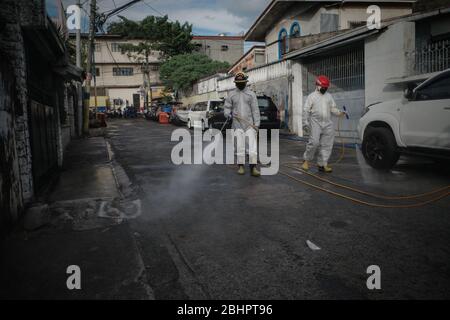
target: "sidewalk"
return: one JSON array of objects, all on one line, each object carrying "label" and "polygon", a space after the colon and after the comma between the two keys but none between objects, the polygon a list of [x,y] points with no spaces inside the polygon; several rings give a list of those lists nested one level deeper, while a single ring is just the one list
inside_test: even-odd
[{"label": "sidewalk", "polygon": [[[66,151],[64,166],[56,186],[42,199],[28,210],[19,227],[4,243],[1,251],[0,270],[0,299],[32,299],[153,299],[153,292],[147,283],[145,269],[133,235],[126,221],[140,214],[140,200],[134,198],[130,184],[122,168],[113,161],[107,143],[103,137],[74,140]],[[70,265],[78,265],[81,270],[81,290],[67,290],[66,282],[70,275],[65,272]]]}]

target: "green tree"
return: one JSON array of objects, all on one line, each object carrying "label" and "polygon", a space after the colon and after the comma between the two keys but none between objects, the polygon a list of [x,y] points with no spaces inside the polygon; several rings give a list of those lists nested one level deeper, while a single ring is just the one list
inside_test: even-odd
[{"label": "green tree", "polygon": [[160,77],[166,86],[174,90],[184,90],[189,88],[193,83],[201,78],[218,72],[227,70],[230,66],[227,62],[214,61],[205,55],[196,53],[192,53],[190,54],[183,54],[174,56],[162,64],[160,70]]},{"label": "green tree", "polygon": [[[119,15],[121,21],[111,23],[108,28],[108,33],[121,35],[125,38],[137,40],[136,44],[127,43],[121,46],[121,50],[129,56],[134,61],[142,63],[142,68],[145,79],[144,84],[146,91],[150,83],[149,56],[155,51],[159,51],[162,55],[162,59],[167,59],[174,55],[192,52],[194,47],[191,42],[192,38],[192,25],[186,23],[182,24],[178,21],[174,22],[169,21],[167,15],[163,17],[148,16],[141,21],[133,21]],[[148,106],[148,98],[146,94],[145,99],[145,105]]]},{"label": "green tree", "polygon": [[194,49],[192,42],[192,25],[186,23],[182,24],[178,21],[174,22],[169,21],[167,16],[162,17],[148,16],[141,21],[133,21],[119,15],[121,21],[111,23],[108,28],[108,33],[121,35],[125,38],[140,40],[137,45],[129,44],[122,46],[122,50],[134,56],[142,56],[147,57],[153,51],[160,51],[166,59],[167,58],[178,54],[189,53]]}]

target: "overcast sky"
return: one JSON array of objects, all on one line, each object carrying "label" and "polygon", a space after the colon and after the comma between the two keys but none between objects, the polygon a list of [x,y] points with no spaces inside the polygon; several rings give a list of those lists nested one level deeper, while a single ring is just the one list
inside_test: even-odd
[{"label": "overcast sky", "polygon": [[[187,21],[193,25],[193,30],[194,34],[209,35],[213,35],[221,33],[226,33],[229,35],[237,35],[241,33],[246,32],[254,21],[264,9],[270,0],[145,0],[140,3],[139,2],[120,14],[130,19],[140,20],[148,15],[152,15],[167,14],[171,20]],[[100,13],[109,10],[128,2],[130,0],[97,0]],[[76,0],[63,0],[65,5],[76,3]],[[81,0],[82,3],[85,2],[84,8],[88,11],[89,1]]]}]

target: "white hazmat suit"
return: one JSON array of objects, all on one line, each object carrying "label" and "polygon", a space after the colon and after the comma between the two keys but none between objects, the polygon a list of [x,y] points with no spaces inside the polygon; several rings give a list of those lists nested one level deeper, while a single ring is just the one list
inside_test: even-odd
[{"label": "white hazmat suit", "polygon": [[318,166],[323,167],[327,166],[333,147],[335,133],[333,123],[331,120],[331,113],[339,117],[343,112],[337,108],[336,104],[331,95],[327,91],[323,94],[318,90],[317,90],[309,95],[304,106],[303,115],[303,125],[309,128],[310,135],[304,155],[304,160],[309,162],[313,160],[316,150],[319,149],[318,161],[317,162]]},{"label": "white hazmat suit", "polygon": [[253,91],[247,87],[242,90],[236,89],[231,92],[225,100],[224,109],[224,114],[226,118],[233,114],[233,120],[232,127],[235,131],[237,144],[237,156],[238,164],[245,164],[246,146],[246,135],[248,138],[248,144],[249,164],[257,164],[257,132],[251,125],[258,127],[260,126],[260,112],[256,95]]}]

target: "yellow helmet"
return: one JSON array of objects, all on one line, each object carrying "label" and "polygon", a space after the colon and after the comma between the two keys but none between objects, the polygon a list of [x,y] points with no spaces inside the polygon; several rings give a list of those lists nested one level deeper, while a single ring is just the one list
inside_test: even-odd
[{"label": "yellow helmet", "polygon": [[242,72],[238,72],[235,76],[234,82],[237,83],[247,83],[248,81],[248,76],[244,73]]}]

